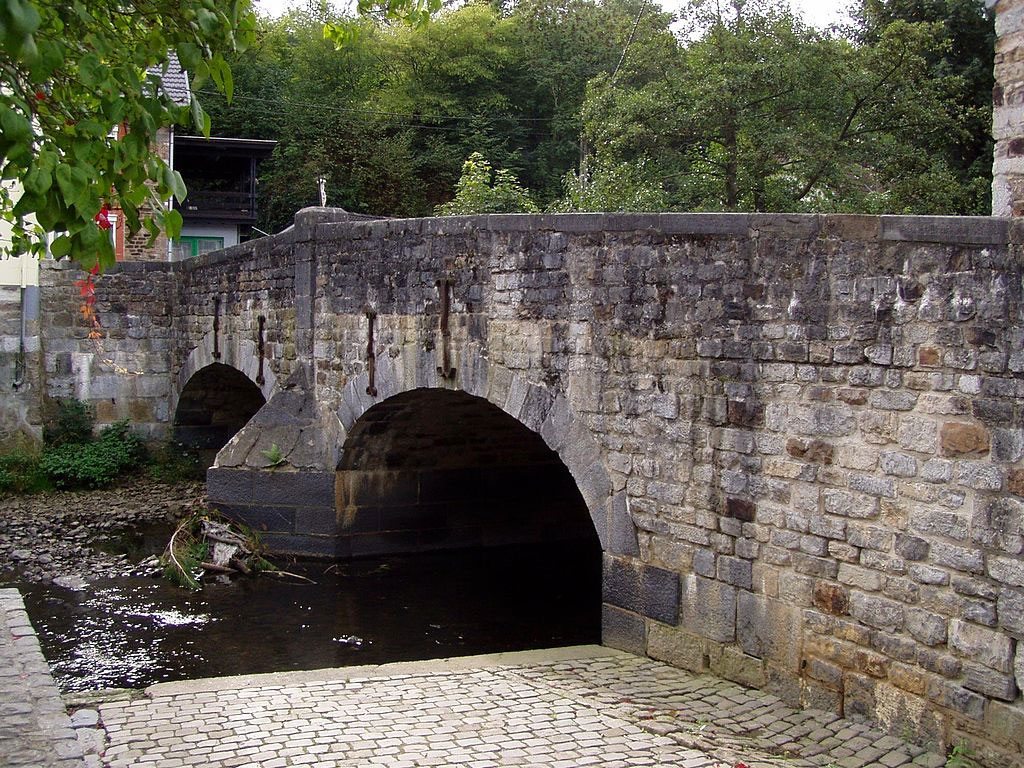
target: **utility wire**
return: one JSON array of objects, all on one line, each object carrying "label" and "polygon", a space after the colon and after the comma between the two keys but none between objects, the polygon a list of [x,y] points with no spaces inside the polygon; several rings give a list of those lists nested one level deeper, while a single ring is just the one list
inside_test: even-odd
[{"label": "utility wire", "polygon": [[618,72],[626,57],[628,49],[635,37],[641,18],[647,7],[648,0],[644,0],[635,19],[632,29],[625,43],[619,60],[611,76],[611,81],[614,82]]}]

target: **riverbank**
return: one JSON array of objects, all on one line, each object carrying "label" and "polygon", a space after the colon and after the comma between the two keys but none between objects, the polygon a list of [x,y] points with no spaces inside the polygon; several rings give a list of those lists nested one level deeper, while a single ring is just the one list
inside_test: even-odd
[{"label": "riverbank", "polygon": [[132,561],[133,540],[148,531],[172,526],[173,521],[205,505],[205,485],[200,482],[162,484],[146,478],[136,477],[127,479],[108,489],[81,491],[65,491],[25,495],[7,495],[0,498],[0,584],[19,582],[47,583],[57,579],[71,585],[77,581],[124,576],[136,571],[137,563]]}]

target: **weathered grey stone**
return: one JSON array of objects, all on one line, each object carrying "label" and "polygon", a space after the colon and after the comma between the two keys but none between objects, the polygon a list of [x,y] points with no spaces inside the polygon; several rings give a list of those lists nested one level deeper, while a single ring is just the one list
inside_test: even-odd
[{"label": "weathered grey stone", "polygon": [[957,619],[950,621],[949,644],[950,648],[970,659],[975,660],[995,670],[1006,673],[1011,671],[1013,660],[1013,640],[1004,634]]},{"label": "weathered grey stone", "polygon": [[984,557],[981,550],[966,548],[935,541],[931,546],[930,551],[931,561],[939,565],[971,573],[984,573]]},{"label": "weathered grey stone", "polygon": [[968,662],[964,664],[964,687],[988,697],[1010,702],[1016,699],[1018,691],[1013,675],[1004,674],[993,670],[987,667]]},{"label": "weathered grey stone", "polygon": [[657,621],[673,626],[677,625],[679,618],[680,594],[680,575],[676,572],[644,564],[640,573],[640,588],[642,611],[644,615]]},{"label": "weathered grey stone", "polygon": [[1020,641],[1024,641],[1024,591],[1004,587],[1000,592],[997,603],[998,625]]},{"label": "weathered grey stone", "polygon": [[987,561],[988,575],[998,582],[1019,587],[1024,587],[1024,559],[1017,557],[988,556]]},{"label": "weathered grey stone", "polygon": [[926,559],[930,547],[924,539],[906,534],[901,533],[897,533],[895,537],[894,551],[901,557],[906,560],[914,561]]},{"label": "weathered grey stone", "polygon": [[624,559],[605,556],[603,571],[603,597],[605,602],[638,614],[641,609],[640,574],[640,564],[634,561]]},{"label": "weathered grey stone", "polygon": [[750,561],[728,556],[720,556],[717,562],[717,578],[721,581],[743,589],[750,589],[752,585],[752,566]]},{"label": "weathered grey stone", "polygon": [[732,586],[691,574],[683,577],[683,591],[681,597],[681,611],[684,625],[708,639],[724,642],[731,642],[735,639],[737,590]]},{"label": "weathered grey stone", "polygon": [[944,618],[928,611],[917,609],[907,609],[906,614],[906,628],[915,639],[930,646],[935,646],[945,643],[947,638],[947,624]]},{"label": "weathered grey stone", "polygon": [[646,640],[644,622],[643,618],[636,614],[605,604],[602,608],[602,645],[640,655],[644,655],[646,650]]},{"label": "weathered grey stone", "polygon": [[894,601],[857,591],[851,593],[850,613],[853,617],[872,627],[889,631],[896,631],[904,625],[904,609],[900,604]]},{"label": "weathered grey stone", "polygon": [[784,602],[746,591],[741,591],[737,593],[736,614],[736,638],[745,653],[751,656],[775,662],[794,672],[798,672],[800,657],[800,614],[799,609]]}]

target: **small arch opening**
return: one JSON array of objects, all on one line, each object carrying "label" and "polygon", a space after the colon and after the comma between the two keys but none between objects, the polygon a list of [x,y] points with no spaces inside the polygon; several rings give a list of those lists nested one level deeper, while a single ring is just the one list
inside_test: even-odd
[{"label": "small arch opening", "polygon": [[220,363],[214,363],[197,371],[186,384],[179,397],[173,420],[173,440],[197,451],[207,466],[211,465],[218,451],[250,420],[266,401],[259,387],[237,369]]}]

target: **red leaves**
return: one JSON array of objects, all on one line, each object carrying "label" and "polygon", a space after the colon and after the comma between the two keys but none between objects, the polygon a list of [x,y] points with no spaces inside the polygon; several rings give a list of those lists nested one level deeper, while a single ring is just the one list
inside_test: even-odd
[{"label": "red leaves", "polygon": [[75,285],[79,289],[83,302],[79,309],[84,321],[91,327],[88,335],[91,340],[101,338],[101,325],[95,310],[96,297],[95,293],[96,287],[94,279],[101,269],[98,262],[89,269],[85,278],[75,281]]},{"label": "red leaves", "polygon": [[46,96],[45,92],[40,90],[41,91],[36,91],[34,95],[36,100],[41,102],[45,100]]},{"label": "red leaves", "polygon": [[110,210],[108,206],[104,204],[94,218],[100,229],[107,230],[111,228],[111,224],[109,217]]}]

